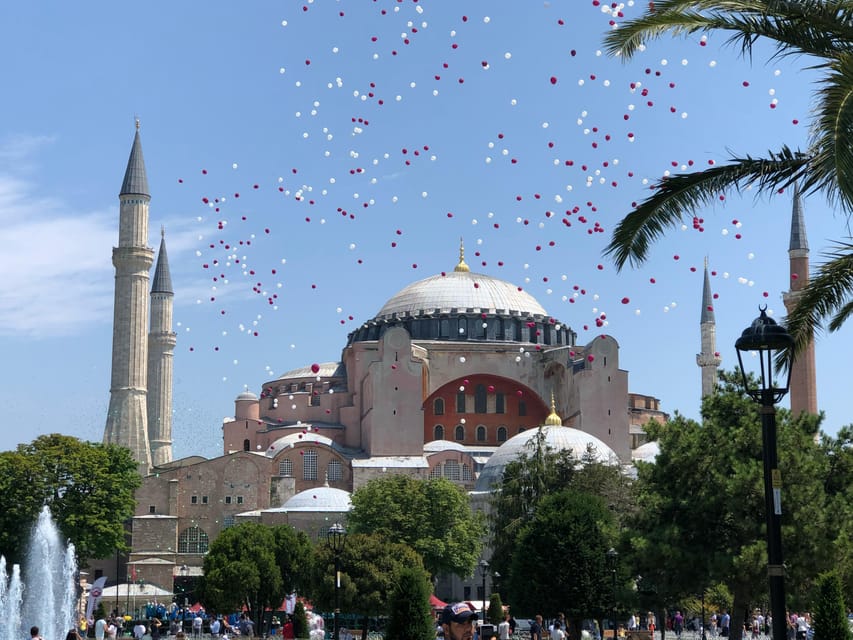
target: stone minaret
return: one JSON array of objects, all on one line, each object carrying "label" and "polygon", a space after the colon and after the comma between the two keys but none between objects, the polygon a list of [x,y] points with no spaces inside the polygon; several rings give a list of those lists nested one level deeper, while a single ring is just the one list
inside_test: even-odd
[{"label": "stone minaret", "polygon": [[139,466],[139,472],[146,476],[151,466],[148,433],[147,406],[147,374],[148,352],[147,330],[149,295],[148,287],[150,269],[153,263],[154,251],[147,246],[150,198],[137,120],[136,132],[119,197],[120,203],[119,238],[118,246],[113,248],[113,260],[115,277],[112,365],[109,409],[104,434],[104,442],[124,446],[130,449]]},{"label": "stone minaret", "polygon": [[717,371],[722,359],[716,350],[716,335],[715,316],[708,267],[708,262],[706,257],[704,269],[704,279],[702,299],[702,307],[700,319],[701,345],[701,351],[696,357],[697,365],[701,368],[702,399],[714,393],[717,382]]},{"label": "stone minaret", "polygon": [[151,464],[156,467],[172,462],[172,393],[174,348],[176,344],[176,333],[172,331],[173,309],[173,292],[165,241],[164,230],[161,229],[161,241],[151,289],[151,303],[150,330],[148,336],[148,392],[147,401],[148,423],[148,435],[151,451]]},{"label": "stone minaret", "polygon": [[[798,188],[795,187],[789,248],[790,282],[790,291],[783,294],[783,301],[789,315],[796,305],[802,290],[809,282],[809,251],[801,196]],[[790,406],[792,414],[796,416],[803,412],[810,414],[817,414],[815,350],[813,336],[807,347],[792,364],[790,386]]]}]

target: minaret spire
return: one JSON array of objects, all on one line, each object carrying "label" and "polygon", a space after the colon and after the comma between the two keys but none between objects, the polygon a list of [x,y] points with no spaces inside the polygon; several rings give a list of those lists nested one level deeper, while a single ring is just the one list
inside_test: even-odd
[{"label": "minaret spire", "polygon": [[138,463],[140,473],[147,475],[151,465],[148,435],[147,404],[147,383],[148,343],[146,331],[149,304],[148,291],[149,273],[155,252],[147,246],[150,198],[137,120],[137,127],[120,194],[119,227],[119,240],[112,257],[115,273],[114,314],[110,400],[103,441],[129,448]]},{"label": "minaret spire", "polygon": [[702,299],[702,306],[700,318],[700,341],[701,351],[696,357],[697,364],[701,370],[702,398],[713,394],[717,383],[717,371],[722,359],[716,349],[716,332],[715,317],[708,265],[708,260],[706,256],[704,266],[704,275]]},{"label": "minaret spire", "polygon": [[[806,233],[804,212],[799,187],[795,185],[794,190],[789,250],[790,290],[783,294],[783,301],[789,315],[799,300],[802,290],[809,284],[809,250]],[[808,345],[797,357],[791,365],[790,392],[790,406],[792,414],[796,416],[801,413],[817,414],[816,373],[814,340],[811,335]]]},{"label": "minaret spire", "polygon": [[173,292],[165,240],[165,229],[161,226],[161,241],[151,289],[151,304],[150,327],[148,338],[148,392],[147,401],[148,423],[148,435],[151,452],[151,460],[153,467],[161,466],[172,461],[172,399],[174,348],[176,344],[176,334],[172,329],[174,292]]}]

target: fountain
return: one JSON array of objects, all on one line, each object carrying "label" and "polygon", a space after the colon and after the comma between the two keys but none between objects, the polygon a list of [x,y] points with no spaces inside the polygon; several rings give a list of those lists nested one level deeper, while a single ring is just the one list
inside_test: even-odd
[{"label": "fountain", "polygon": [[34,625],[39,627],[41,636],[47,640],[63,640],[69,630],[76,627],[76,564],[73,545],[64,545],[47,505],[42,510],[32,531],[26,553],[23,573],[17,563],[8,574],[6,559],[0,555],[0,634],[0,640],[19,640],[29,637],[29,628]]}]

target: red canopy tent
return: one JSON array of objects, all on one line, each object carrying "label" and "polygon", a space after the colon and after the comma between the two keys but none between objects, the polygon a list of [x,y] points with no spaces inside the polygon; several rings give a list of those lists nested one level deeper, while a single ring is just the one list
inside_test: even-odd
[{"label": "red canopy tent", "polygon": [[443,609],[447,604],[439,599],[433,594],[431,594],[429,600],[430,606],[434,609]]}]

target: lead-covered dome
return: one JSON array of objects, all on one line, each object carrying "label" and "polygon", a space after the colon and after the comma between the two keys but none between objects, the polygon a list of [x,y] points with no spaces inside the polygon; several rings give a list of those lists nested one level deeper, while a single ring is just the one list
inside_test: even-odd
[{"label": "lead-covered dome", "polygon": [[[579,462],[589,449],[593,450],[596,461],[614,466],[619,464],[618,456],[608,445],[595,436],[574,428],[550,424],[540,427],[544,437],[545,445],[555,451],[570,451]],[[475,491],[489,491],[501,481],[505,467],[510,463],[519,459],[522,454],[532,455],[532,441],[537,434],[537,429],[530,429],[514,436],[501,445],[488,460],[481,471],[476,483]]]},{"label": "lead-covered dome", "polygon": [[532,295],[510,283],[491,276],[464,271],[454,271],[443,274],[435,275],[413,283],[405,287],[389,299],[376,315],[379,319],[389,317],[393,314],[404,315],[415,315],[420,312],[433,313],[447,313],[454,310],[463,312],[470,309],[477,313],[496,313],[547,316],[547,312]]}]

